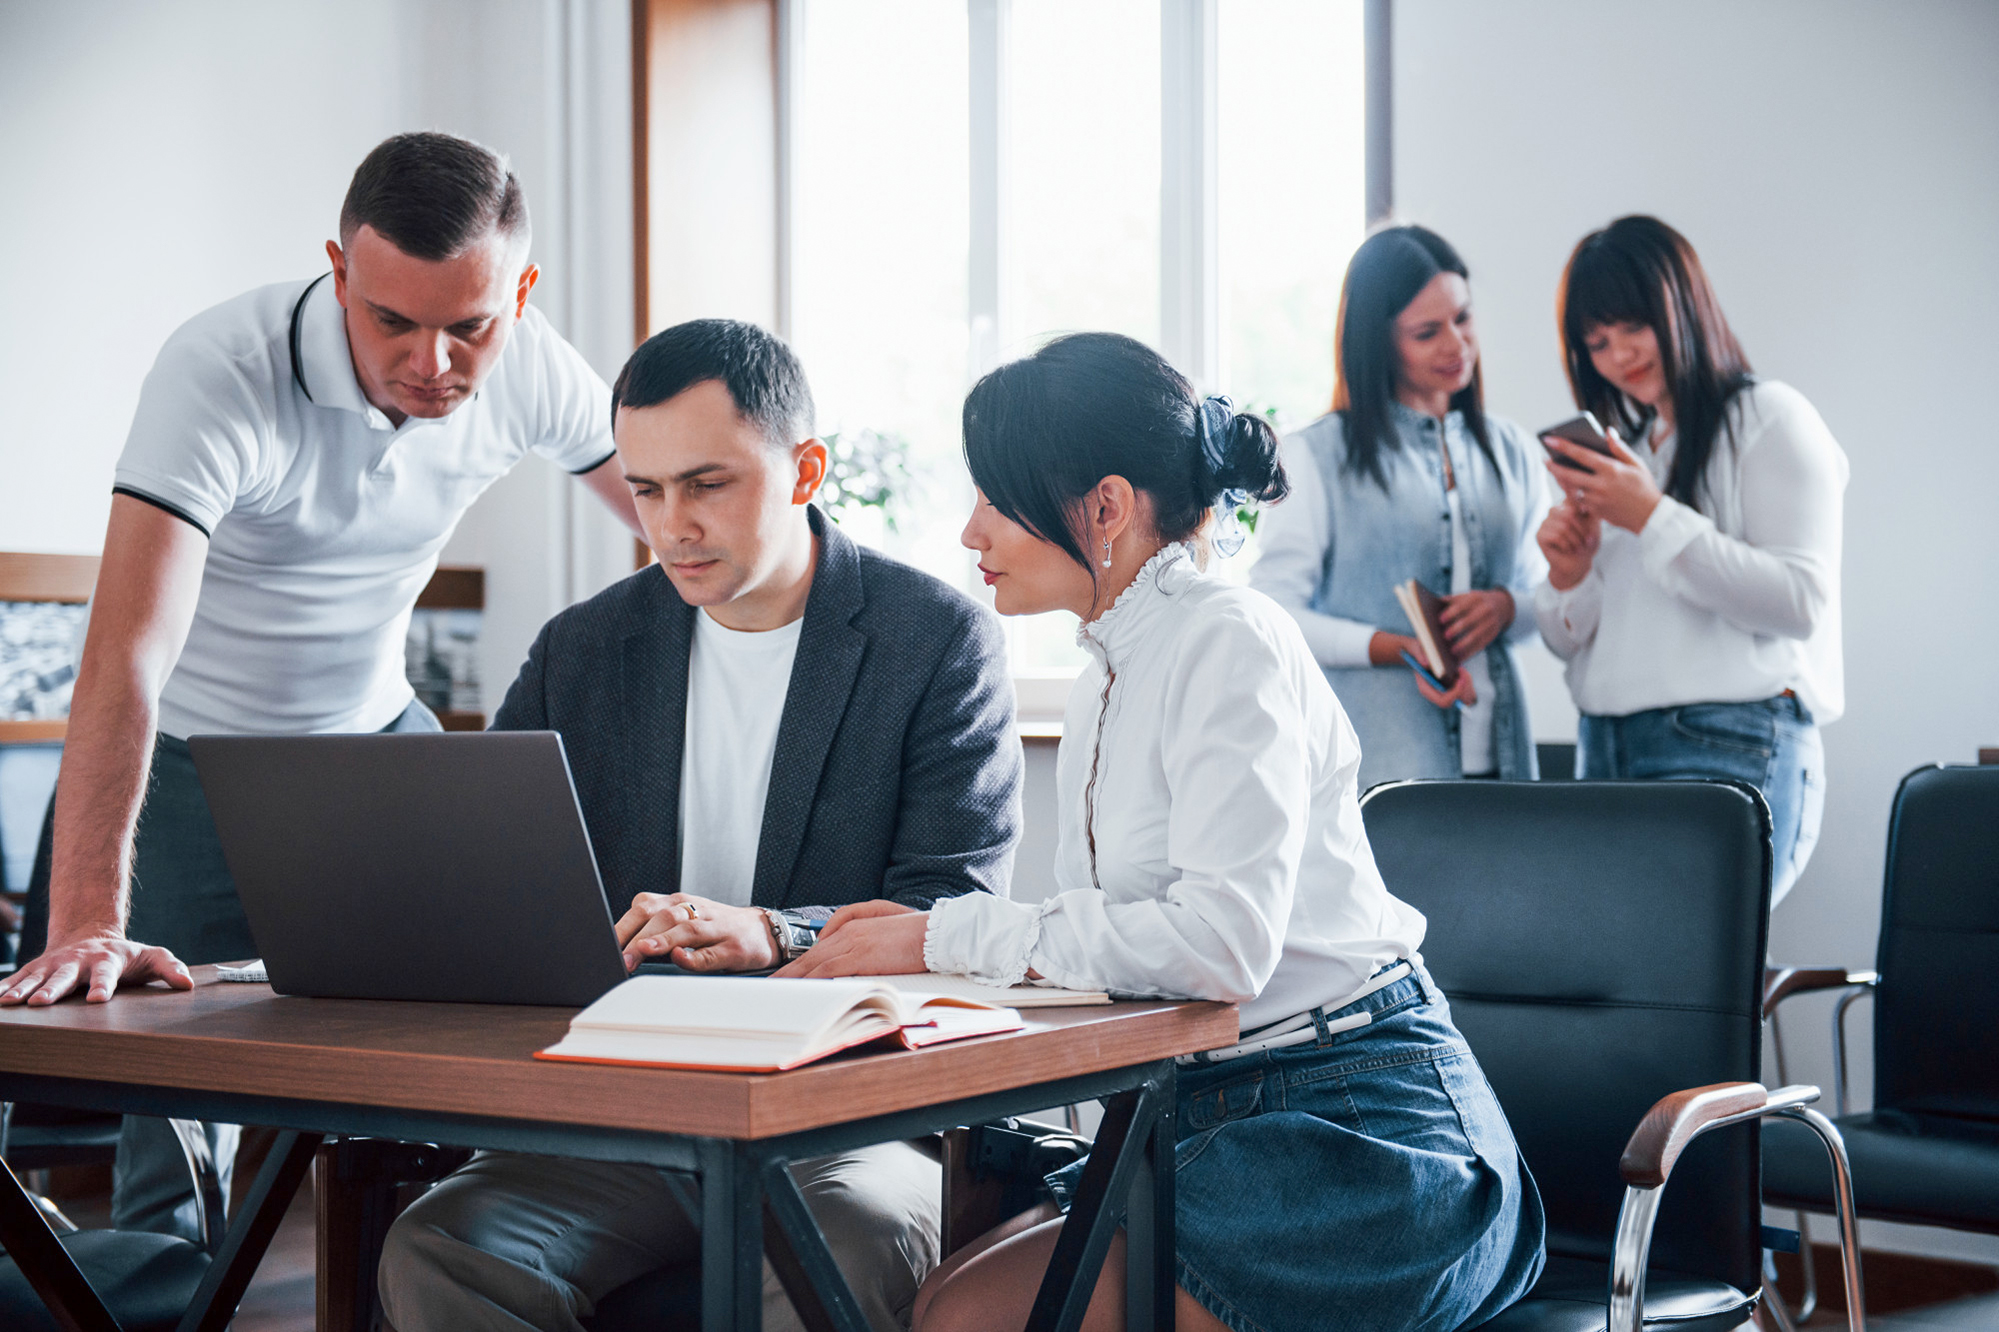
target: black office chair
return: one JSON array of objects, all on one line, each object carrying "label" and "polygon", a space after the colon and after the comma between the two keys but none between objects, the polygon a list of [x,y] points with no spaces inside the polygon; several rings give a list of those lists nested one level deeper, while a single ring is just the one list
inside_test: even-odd
[{"label": "black office chair", "polygon": [[[196,1189],[195,1198],[205,1243],[198,1245],[180,1238],[148,1232],[108,1230],[71,1231],[58,1240],[124,1332],[175,1328],[198,1290],[223,1237],[226,1221],[218,1171],[199,1123],[173,1119]],[[59,1325],[12,1254],[0,1255],[0,1324],[15,1332],[55,1332]],[[36,1232],[28,1212],[34,1208],[25,1192],[0,1179],[0,1232],[33,1264],[48,1231]]]},{"label": "black office chair", "polygon": [[[1361,806],[1375,856],[1390,890],[1425,913],[1430,925],[1422,953],[1497,1094],[1541,1191],[1548,1221],[1548,1267],[1528,1296],[1484,1325],[1485,1332],[1635,1332],[1642,1324],[1685,1332],[1720,1332],[1740,1326],[1758,1306],[1762,1239],[1756,1133],[1704,1133],[1770,1115],[1798,1116],[1823,1132],[1837,1164],[1837,1133],[1808,1106],[1818,1089],[1795,1086],[1768,1093],[1758,1082],[1770,862],[1768,808],[1750,787],[1709,782],[1601,783],[1401,782],[1371,789]],[[1857,1312],[1858,1271],[1849,1252],[1848,1285]]]},{"label": "black office chair", "polygon": [[[1891,806],[1877,960],[1873,972],[1820,967],[1783,969],[1767,1001],[1771,1010],[1795,994],[1841,989],[1833,1016],[1835,1119],[1850,1152],[1855,1203],[1859,1216],[1999,1235],[1999,767],[1929,765],[1903,778]],[[1765,1200],[1810,1211],[1831,1211],[1834,1200],[1811,1156],[1812,1144],[1791,1124],[1771,1124],[1763,1132]],[[1874,1110],[1849,1114],[1844,1017],[1857,998],[1874,995]]]}]

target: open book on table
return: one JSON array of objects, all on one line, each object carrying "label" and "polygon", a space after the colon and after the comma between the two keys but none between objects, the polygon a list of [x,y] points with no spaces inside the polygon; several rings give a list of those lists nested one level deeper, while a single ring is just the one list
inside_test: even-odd
[{"label": "open book on table", "polygon": [[1071,989],[1034,984],[1023,984],[1010,987],[986,985],[959,975],[922,972],[891,975],[852,977],[846,979],[889,985],[907,994],[912,993],[946,996],[1017,1009],[1100,1005],[1112,1002],[1109,992]]},{"label": "open book on table", "polygon": [[644,975],[627,980],[577,1014],[563,1040],[535,1055],[541,1059],[746,1072],[772,1072],[798,1067],[834,1053],[872,1042],[908,1049],[1023,1028],[1017,1012],[968,998],[909,991],[868,979],[778,979],[745,977]]}]

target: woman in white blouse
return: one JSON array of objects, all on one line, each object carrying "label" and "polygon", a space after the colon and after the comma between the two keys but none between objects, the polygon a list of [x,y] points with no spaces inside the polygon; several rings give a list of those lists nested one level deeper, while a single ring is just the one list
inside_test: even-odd
[{"label": "woman in white blouse", "polygon": [[[1205,529],[1212,513],[1285,494],[1274,433],[1218,397],[1199,403],[1184,379],[1144,345],[1112,334],[1077,334],[986,376],[964,406],[965,452],[981,497],[964,533],[1003,615],[1071,609],[1092,662],[1071,693],[1058,768],[1060,817],[1055,896],[1033,907],[978,893],[918,913],[884,902],[843,909],[791,975],[938,970],[1001,985],[1031,982],[1241,1004],[1240,1044],[1184,1061],[1178,1077],[1177,1315],[1181,1329],[1452,1329],[1488,1319],[1528,1289],[1542,1267],[1542,1207],[1496,1100],[1420,960],[1423,916],[1387,892],[1370,851],[1356,798],[1356,736],[1293,618],[1267,597],[1204,573]],[[917,1332],[990,1332],[1022,1326],[1055,1241],[1056,1219],[1081,1171],[1050,1176],[1052,1199],[956,1254],[926,1283],[913,1311]],[[1122,1264],[1107,1262],[1084,1327],[1122,1326]]]},{"label": "woman in white blouse", "polygon": [[1773,828],[1773,906],[1794,884],[1819,836],[1825,777],[1819,725],[1837,719],[1844,706],[1840,613],[1842,506],[1848,463],[1819,414],[1795,388],[1754,378],[1690,243],[1655,217],[1628,216],[1582,239],[1569,259],[1558,301],[1567,370],[1576,401],[1635,443],[1610,460],[1550,437],[1549,450],[1588,470],[1548,465],[1565,494],[1538,534],[1551,571],[1534,599],[1542,639],[1567,662],[1567,682],[1581,714],[1577,776],[1590,779],[1729,778],[1756,785],[1770,806]]}]

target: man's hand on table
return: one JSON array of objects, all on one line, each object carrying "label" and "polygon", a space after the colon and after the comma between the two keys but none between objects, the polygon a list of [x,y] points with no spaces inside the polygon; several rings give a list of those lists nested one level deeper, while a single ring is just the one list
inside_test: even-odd
[{"label": "man's hand on table", "polygon": [[615,924],[628,972],[644,961],[668,961],[686,970],[701,972],[753,971],[773,967],[779,961],[768,918],[761,909],[720,903],[695,895],[679,893],[667,895],[638,893],[627,913]]},{"label": "man's hand on table", "polygon": [[53,941],[40,956],[24,965],[0,992],[0,1008],[26,1003],[32,1006],[51,1005],[80,987],[87,987],[87,1000],[93,1003],[107,1002],[120,985],[140,985],[155,980],[165,981],[173,990],[191,990],[194,984],[189,970],[167,948],[134,942],[120,932],[105,930]]},{"label": "man's hand on table", "polygon": [[817,944],[774,974],[780,977],[831,977],[851,975],[887,975],[925,972],[924,945],[928,921],[928,913],[881,899],[844,906],[834,914],[820,932]]}]

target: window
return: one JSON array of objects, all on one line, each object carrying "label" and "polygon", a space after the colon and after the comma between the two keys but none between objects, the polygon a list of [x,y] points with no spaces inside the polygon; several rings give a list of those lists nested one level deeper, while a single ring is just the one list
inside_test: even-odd
[{"label": "window", "polygon": [[1004,57],[1009,187],[1003,200],[1010,295],[1001,335],[1007,357],[1027,354],[1055,333],[1085,330],[1119,332],[1156,346],[1160,328],[1160,8],[1157,0],[1012,0],[1008,51]]},{"label": "window", "polygon": [[842,520],[855,536],[966,587],[973,582],[956,537],[969,506],[970,488],[957,457],[959,415],[971,368],[968,344],[968,162],[967,27],[965,6],[927,0],[815,0],[799,7],[791,159],[792,310],[789,333],[813,384],[821,432],[849,438],[868,431],[905,440],[925,485],[891,532],[874,512],[847,513]]},{"label": "window", "polygon": [[1246,407],[1275,408],[1284,428],[1302,426],[1328,409],[1333,387],[1333,326],[1342,274],[1364,231],[1364,57],[1360,5],[1319,0],[1224,0],[1219,12],[1218,101],[1221,327],[1220,386]]},{"label": "window", "polygon": [[[1003,360],[1028,353],[1054,333],[1098,328],[1125,333],[1157,346],[1204,391],[1223,391],[1296,427],[1321,412],[1331,397],[1331,339],[1340,275],[1364,228],[1362,0],[794,0],[789,68],[789,333],[812,377],[824,433],[878,432],[905,440],[921,482],[892,529],[868,512],[845,519],[854,534],[975,593],[983,591],[957,538],[972,497],[960,456],[959,408],[972,380]],[[1073,673],[1082,660],[1066,614],[1008,622],[1017,673]]]}]

